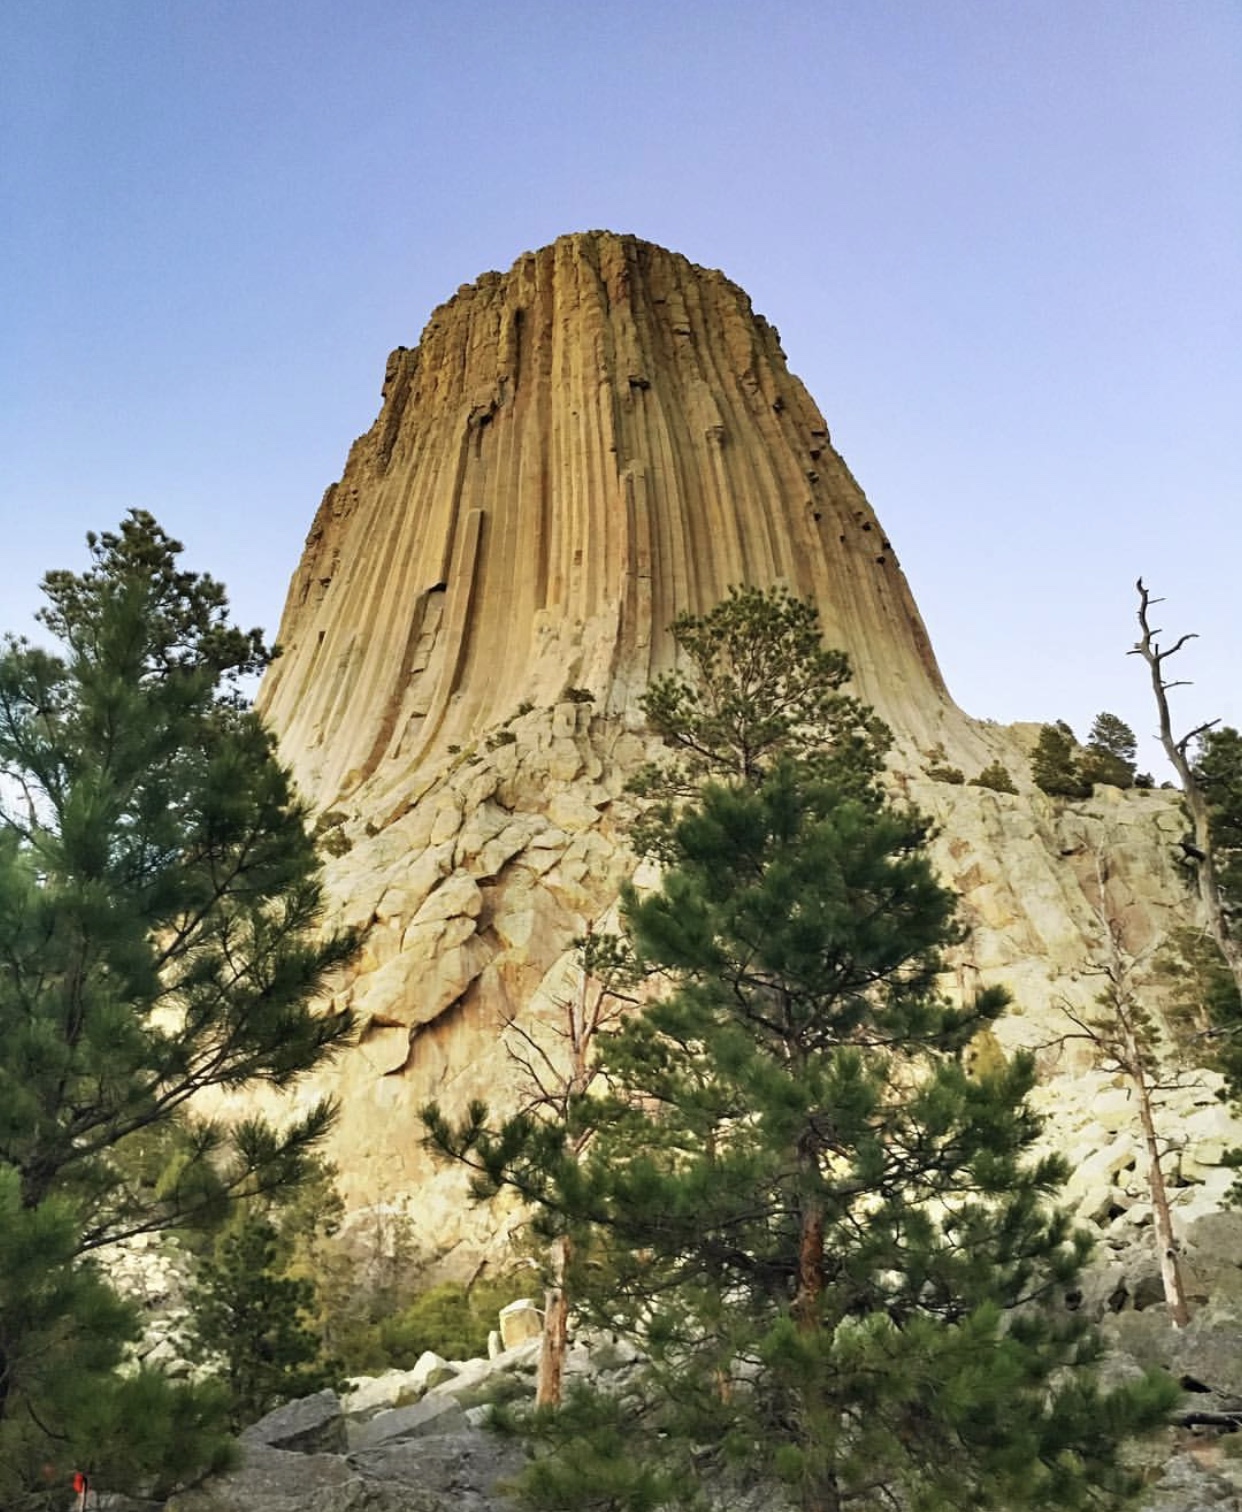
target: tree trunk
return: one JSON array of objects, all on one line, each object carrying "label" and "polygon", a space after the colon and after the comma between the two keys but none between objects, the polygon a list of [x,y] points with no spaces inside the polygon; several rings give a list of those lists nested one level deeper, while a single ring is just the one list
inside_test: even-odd
[{"label": "tree trunk", "polygon": [[1220,894],[1207,804],[1188,756],[1191,741],[1219,722],[1212,721],[1179,740],[1174,737],[1167,694],[1169,687],[1178,685],[1165,682],[1162,664],[1194,636],[1184,634],[1170,649],[1162,651],[1153,637],[1162,632],[1151,630],[1148,619],[1148,608],[1153,601],[1140,577],[1137,586],[1140,598],[1139,620],[1142,635],[1132,654],[1140,654],[1148,665],[1158,713],[1160,740],[1167,756],[1177,775],[1191,817],[1194,844],[1202,858],[1196,864],[1197,889],[1208,927],[1242,994],[1242,941],[1232,939]]},{"label": "tree trunk", "polygon": [[1223,903],[1220,895],[1207,806],[1201,790],[1188,763],[1183,762],[1184,770],[1178,771],[1187,805],[1191,815],[1195,845],[1205,858],[1196,863],[1197,890],[1209,929],[1242,995],[1242,943],[1234,939],[1230,933]]},{"label": "tree trunk", "polygon": [[1127,1048],[1133,1055],[1131,1075],[1137,1092],[1140,1117],[1148,1158],[1148,1182],[1153,1214],[1153,1227],[1164,1292],[1170,1315],[1176,1327],[1183,1328],[1189,1323],[1190,1317],[1178,1260],[1151,1101],[1151,1095],[1137,1047],[1131,1043]]},{"label": "tree trunk", "polygon": [[813,1484],[804,1487],[800,1499],[802,1512],[842,1512],[843,1503],[839,1491],[835,1475],[829,1475],[818,1480]]},{"label": "tree trunk", "polygon": [[798,1263],[798,1285],[792,1310],[800,1331],[811,1332],[819,1327],[819,1301],[823,1288],[824,1218],[822,1203],[814,1199],[809,1199],[803,1204]]},{"label": "tree trunk", "polygon": [[568,1333],[569,1302],[564,1283],[570,1256],[571,1241],[563,1235],[553,1245],[554,1284],[546,1290],[543,1330],[536,1385],[536,1407],[555,1407],[560,1405],[563,1392],[563,1375]]}]

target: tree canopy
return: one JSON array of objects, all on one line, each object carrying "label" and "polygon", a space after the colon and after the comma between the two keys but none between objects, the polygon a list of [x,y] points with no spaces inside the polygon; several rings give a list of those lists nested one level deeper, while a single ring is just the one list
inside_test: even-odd
[{"label": "tree canopy", "polygon": [[[1079,1320],[1054,1305],[1085,1256],[1086,1243],[1051,1202],[1067,1171],[1061,1161],[1032,1153],[1040,1124],[1025,1102],[1035,1070],[1025,1055],[971,1076],[961,1052],[1007,1001],[998,989],[958,1006],[941,995],[942,949],[959,938],[954,900],[932,874],[922,817],[884,801],[869,713],[853,704],[835,747],[831,719],[793,719],[761,747],[737,734],[780,725],[785,699],[765,724],[765,686],[746,634],[793,613],[785,595],[733,594],[718,622],[693,622],[709,683],[683,682],[653,704],[667,739],[682,731],[701,782],[661,808],[645,848],[665,863],[657,890],[624,893],[625,962],[659,994],[601,1043],[595,1084],[560,1126],[517,1118],[494,1130],[480,1105],[457,1130],[428,1110],[436,1143],[476,1167],[480,1195],[508,1183],[535,1203],[535,1225],[550,1236],[573,1229],[577,1262],[571,1293],[582,1316],[632,1338],[649,1363],[624,1398],[579,1397],[535,1425],[550,1445],[525,1482],[532,1502],[547,1507],[643,1508],[691,1498],[705,1476],[783,1484],[804,1511],[1121,1506],[1129,1489],[1117,1456],[1126,1436],[1156,1421],[1171,1399],[1163,1381],[1102,1393],[1087,1368],[1095,1343]],[[812,667],[821,653],[813,607],[797,607]],[[796,650],[781,665],[786,687],[814,685]],[[569,1150],[576,1125],[594,1130],[584,1154]],[[838,699],[849,665],[834,655],[832,697]],[[703,706],[731,710],[727,721],[703,716]]]},{"label": "tree canopy", "polygon": [[1236,934],[1242,917],[1242,734],[1232,727],[1222,726],[1204,732],[1198,743],[1192,769],[1206,800],[1212,847],[1215,855],[1222,901],[1231,930]]},{"label": "tree canopy", "polygon": [[[0,1496],[10,1506],[43,1438],[84,1457],[83,1418],[64,1401],[63,1382],[76,1380],[98,1405],[116,1386],[113,1369],[135,1322],[89,1257],[115,1240],[217,1215],[231,1194],[260,1191],[289,1181],[330,1124],[333,1108],[321,1101],[277,1128],[253,1118],[232,1128],[199,1115],[191,1102],[199,1093],[260,1082],[282,1089],[333,1051],[351,1033],[351,1016],[320,1001],[325,982],[356,948],[352,935],[321,931],[322,893],[306,813],[244,691],[271,656],[259,633],[234,627],[221,585],[179,567],[180,548],[147,513],[132,512],[117,531],[88,537],[92,565],[83,573],[48,573],[41,621],[54,649],[7,637],[0,658],[0,1185],[19,1235],[0,1263]],[[49,1279],[38,1310],[21,1302],[22,1247],[41,1257]],[[39,1311],[47,1311],[48,1346],[38,1345]]]},{"label": "tree canopy", "polygon": [[1137,747],[1135,735],[1131,728],[1117,716],[1103,711],[1093,723],[1081,764],[1083,775],[1090,781],[1110,784],[1125,789],[1135,785],[1136,777],[1135,759]]},{"label": "tree canopy", "polygon": [[1037,786],[1050,795],[1075,799],[1091,797],[1092,781],[1083,771],[1078,759],[1073,731],[1061,720],[1055,724],[1042,726],[1031,761],[1032,776]]}]

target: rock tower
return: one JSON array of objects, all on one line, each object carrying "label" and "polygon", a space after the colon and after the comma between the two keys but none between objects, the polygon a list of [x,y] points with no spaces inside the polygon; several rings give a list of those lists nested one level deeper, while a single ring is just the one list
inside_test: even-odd
[{"label": "rock tower", "polygon": [[[419,344],[389,358],[378,421],[352,448],[342,480],[326,491],[293,579],[260,704],[320,821],[333,903],[341,918],[370,926],[366,949],[342,991],[358,1010],[362,1037],[327,1077],[344,1110],[333,1153],[350,1204],[411,1200],[426,1245],[475,1257],[487,1238],[454,1173],[437,1172],[420,1148],[417,1109],[433,1096],[453,1110],[475,1096],[510,1107],[522,1097],[521,1075],[506,1047],[515,1030],[539,1037],[581,985],[571,941],[589,925],[604,925],[634,864],[624,839],[634,812],[625,779],[652,751],[638,701],[651,676],[674,665],[669,623],[682,611],[706,612],[735,584],[781,585],[818,603],[827,641],[850,653],[857,692],[887,718],[899,737],[892,781],[939,822],[936,857],[974,932],[953,965],[958,989],[1004,980],[1019,1006],[997,1029],[1003,1044],[1047,1045],[1061,999],[1088,1004],[1096,988],[1088,970],[1107,914],[1135,951],[1151,946],[1186,905],[1170,850],[1181,823],[1171,800],[1104,789],[1090,803],[1066,809],[1031,788],[1023,752],[1032,735],[971,721],[950,700],[892,544],[831,441],[822,414],[787,366],[776,333],[728,278],[632,237],[596,232],[569,236],[465,287],[433,314]],[[955,764],[969,776],[998,758],[1013,772],[1017,795],[931,781],[926,768]],[[1083,1067],[1045,1049],[1050,1075]]]},{"label": "rock tower", "polygon": [[950,705],[929,642],[890,541],[830,440],[825,420],[801,383],[789,373],[777,334],[729,279],[633,237],[588,232],[522,257],[507,275],[486,274],[433,314],[418,346],[390,356],[378,421],[352,450],[343,479],[325,494],[292,586],[278,636],[285,649],[264,690],[264,704],[306,791],[320,804],[401,785],[452,744],[465,745],[508,717],[521,702],[553,705],[568,686],[592,692],[599,712],[631,720],[650,674],[672,664],[668,626],[680,611],[707,611],[733,583],[782,584],[819,604],[828,641],[850,651],[858,690],[904,732],[934,727]]}]

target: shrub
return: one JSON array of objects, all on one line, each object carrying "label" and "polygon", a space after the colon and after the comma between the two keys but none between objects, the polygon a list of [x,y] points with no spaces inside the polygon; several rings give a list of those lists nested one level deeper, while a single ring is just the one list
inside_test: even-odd
[{"label": "shrub", "polygon": [[189,1299],[192,1335],[190,1355],[229,1390],[234,1427],[253,1422],[276,1405],[339,1383],[341,1362],[324,1357],[320,1335],[314,1323],[315,1288],[309,1280],[289,1275],[282,1266],[278,1230],[266,1217],[244,1214],[221,1235],[213,1253],[202,1261]]},{"label": "shrub", "polygon": [[449,1359],[467,1359],[487,1355],[488,1333],[497,1326],[498,1309],[516,1299],[516,1283],[504,1279],[479,1282],[471,1286],[446,1281],[421,1293],[397,1314],[379,1321],[377,1338],[389,1368],[410,1369],[424,1351],[431,1350]]},{"label": "shrub", "polygon": [[1015,794],[1017,790],[1007,769],[998,760],[982,769],[978,775],[972,779],[970,785],[1001,792]]},{"label": "shrub", "polygon": [[928,762],[925,772],[927,777],[931,780],[952,785],[962,785],[965,781],[964,773],[959,769],[949,765],[944,745],[938,742],[924,753]]}]

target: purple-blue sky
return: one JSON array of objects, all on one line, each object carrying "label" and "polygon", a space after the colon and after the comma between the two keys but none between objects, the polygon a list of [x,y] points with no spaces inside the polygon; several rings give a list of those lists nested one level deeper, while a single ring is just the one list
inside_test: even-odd
[{"label": "purple-blue sky", "polygon": [[1096,711],[1114,709],[1146,736],[1154,724],[1133,643],[1134,578],[1142,571],[1167,600],[1165,624],[1202,635],[1181,660],[1195,686],[1177,695],[1185,723],[1242,712],[1242,7],[1234,0],[749,0],[540,0],[462,5],[403,0],[5,0],[0,38],[0,627],[28,629],[42,570],[84,562],[83,534],[142,506],[188,544],[187,562],[225,580],[240,618],[275,630],[285,588],[321,493],[374,415],[387,351],[416,341],[429,312],[460,284],[572,229],[629,230],[727,271],[771,320],[898,549],[954,695],[973,714],[1002,720],[1068,718],[1083,735]]}]

